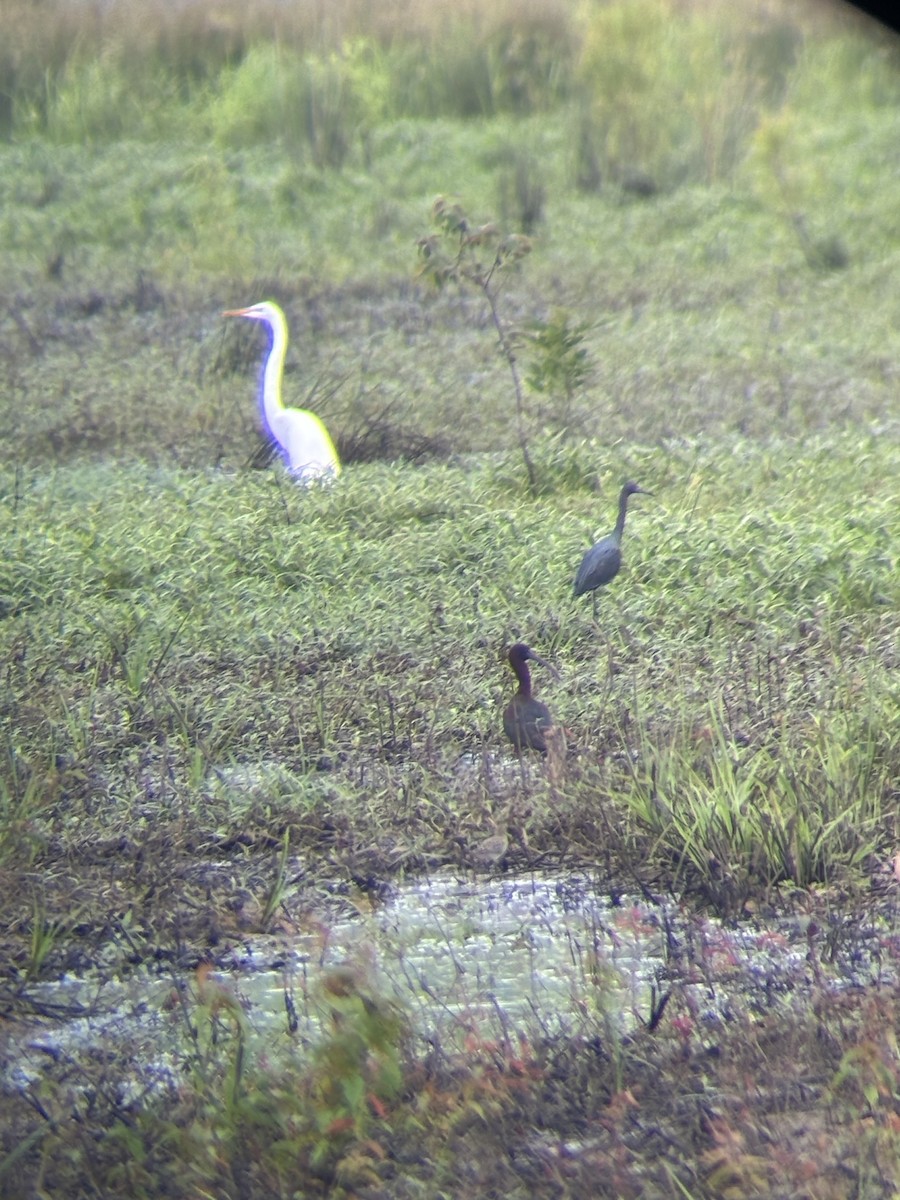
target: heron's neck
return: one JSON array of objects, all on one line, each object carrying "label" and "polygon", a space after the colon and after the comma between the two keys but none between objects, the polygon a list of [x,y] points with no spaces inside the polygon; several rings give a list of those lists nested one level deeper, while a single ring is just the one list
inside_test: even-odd
[{"label": "heron's neck", "polygon": [[615,527],[612,535],[617,542],[620,542],[623,535],[629,497],[629,492],[623,492],[620,497],[618,515]]},{"label": "heron's neck", "polygon": [[285,323],[279,320],[271,324],[271,344],[269,354],[263,371],[261,400],[264,417],[270,426],[283,410],[281,395],[281,384],[287,344],[287,331]]}]

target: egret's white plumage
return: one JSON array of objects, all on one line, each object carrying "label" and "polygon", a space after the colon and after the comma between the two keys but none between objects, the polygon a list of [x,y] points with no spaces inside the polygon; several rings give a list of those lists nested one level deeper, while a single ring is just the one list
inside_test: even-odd
[{"label": "egret's white plumage", "polygon": [[282,375],[288,340],[287,323],[282,309],[273,301],[264,301],[242,309],[226,311],[223,315],[244,317],[264,322],[270,331],[271,343],[263,374],[261,389],[261,409],[266,426],[273,440],[278,443],[289,469],[299,482],[306,484],[318,480],[336,477],[341,471],[340,460],[329,433],[321,420],[310,411],[284,406],[281,396]]}]

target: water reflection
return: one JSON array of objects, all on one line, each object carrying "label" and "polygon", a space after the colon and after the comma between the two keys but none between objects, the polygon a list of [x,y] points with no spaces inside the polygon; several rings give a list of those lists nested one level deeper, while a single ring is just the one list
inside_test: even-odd
[{"label": "water reflection", "polygon": [[[900,949],[894,931],[874,916],[837,954],[814,924],[798,917],[728,930],[713,920],[681,913],[674,900],[659,905],[633,900],[616,904],[586,875],[476,877],[447,872],[397,888],[385,903],[365,913],[348,903],[346,914],[334,919],[297,920],[297,932],[242,938],[217,956],[217,968],[208,980],[244,1012],[252,1048],[270,1056],[301,1053],[316,1040],[330,1006],[321,981],[339,970],[351,971],[372,993],[402,1006],[418,1043],[452,1052],[474,1034],[480,1039],[626,1032],[649,1017],[661,992],[676,988],[680,1009],[707,1026],[788,1003],[808,1004],[812,990],[895,980]],[[190,973],[165,977],[145,968],[126,979],[96,981],[70,977],[32,987],[28,994],[43,1017],[28,1028],[7,1029],[0,1082],[18,1090],[35,1085],[49,1071],[99,1055],[124,1057],[123,1098],[163,1085],[174,1086],[196,1050],[199,981]]]},{"label": "water reflection", "polygon": [[[400,889],[388,903],[368,917],[334,927],[316,967],[324,970],[346,959],[369,960],[381,991],[391,994],[406,1008],[419,1035],[428,1042],[438,1037],[445,1046],[475,1026],[484,1034],[526,1025],[553,1034],[572,1031],[586,1015],[611,1014],[622,1028],[634,1023],[636,1012],[647,1012],[651,987],[661,969],[663,945],[658,913],[648,906],[615,907],[585,878],[572,876],[477,880],[446,874]],[[250,961],[240,963],[234,978],[254,1009],[276,1015],[284,1012],[283,991],[292,976],[302,975],[304,991],[311,978],[309,953],[298,946],[278,970],[248,970]]]}]

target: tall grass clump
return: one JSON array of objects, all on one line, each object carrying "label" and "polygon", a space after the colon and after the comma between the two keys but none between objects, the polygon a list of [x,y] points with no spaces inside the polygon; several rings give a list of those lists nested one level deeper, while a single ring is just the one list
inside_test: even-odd
[{"label": "tall grass clump", "polygon": [[[787,104],[765,116],[752,137],[744,175],[756,194],[791,233],[808,266],[820,272],[848,268],[852,260],[872,251],[872,222],[891,207],[884,202],[884,179],[879,164],[883,159],[882,140],[893,136],[888,115],[900,100],[900,73],[895,48],[850,33],[843,37],[809,41],[791,77]],[[863,151],[851,168],[846,146],[851,142]],[[810,144],[819,147],[816,155],[806,152]],[[857,219],[866,210],[868,221]]]},{"label": "tall grass clump", "polygon": [[570,96],[578,36],[572,13],[563,5],[519,4],[505,11],[501,8],[479,14],[473,21],[473,13],[457,10],[420,28],[415,36],[392,39],[391,101],[394,115],[420,117],[488,117],[503,113],[521,116],[554,108]]},{"label": "tall grass clump", "polygon": [[859,873],[875,855],[887,819],[883,801],[889,794],[892,764],[885,760],[882,742],[862,718],[842,712],[820,716],[801,729],[778,731],[761,746],[739,745],[722,709],[713,704],[706,720],[660,738],[649,735],[645,741],[630,803],[657,839],[656,848],[674,864],[676,877],[699,887],[722,915],[737,916],[750,896],[787,882],[803,888]]},{"label": "tall grass clump", "polygon": [[[370,124],[383,115],[472,117],[548,111],[568,94],[576,39],[574,19],[566,5],[525,4],[411,7],[403,13],[373,14],[368,6],[352,1],[320,11],[313,6],[222,5],[213,13],[197,6],[148,5],[136,16],[131,6],[114,4],[101,11],[58,4],[58,22],[42,7],[39,19],[28,5],[0,16],[0,131],[49,134],[58,139],[102,138],[146,133],[148,113],[179,126],[213,95],[213,117],[228,140],[254,134],[286,136],[295,146],[308,140],[317,159],[329,164],[346,156],[349,128],[364,114]],[[239,95],[248,107],[243,121],[230,109]]]},{"label": "tall grass clump", "polygon": [[302,56],[274,45],[259,44],[251,49],[240,64],[225,71],[219,78],[205,114],[214,140],[231,147],[251,146],[264,141],[280,143],[299,157],[309,157],[318,168],[340,168],[372,127],[385,113],[388,70],[373,44],[358,41],[338,53]]},{"label": "tall grass clump", "polygon": [[689,182],[726,181],[745,151],[747,140],[765,106],[779,102],[801,35],[786,21],[777,27],[778,35],[754,35],[753,30],[720,20],[708,10],[684,13],[670,0],[638,0],[595,8],[587,21],[579,70],[586,106],[579,115],[577,176],[588,184],[599,175],[629,186],[646,179],[646,188]]},{"label": "tall grass clump", "polygon": [[[19,870],[30,865],[41,848],[41,839],[37,832],[37,822],[44,817],[56,798],[56,784],[55,771],[48,765],[42,770],[34,769],[7,744],[0,760],[0,870],[15,869]],[[15,717],[14,711],[4,715]]]},{"label": "tall grass clump", "polygon": [[94,59],[70,62],[55,81],[47,80],[47,94],[31,111],[29,124],[34,128],[41,126],[50,138],[62,142],[112,141],[124,137],[152,137],[166,130],[171,131],[178,112],[176,89],[170,75],[158,68],[137,73],[128,64],[115,46],[109,45]]}]

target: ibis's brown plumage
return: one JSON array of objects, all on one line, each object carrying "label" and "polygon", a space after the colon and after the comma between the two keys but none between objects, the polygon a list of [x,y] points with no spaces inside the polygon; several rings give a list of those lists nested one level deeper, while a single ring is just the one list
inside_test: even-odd
[{"label": "ibis's brown plumage", "polygon": [[533,660],[553,671],[549,665],[525,644],[518,643],[509,648],[508,660],[519,682],[518,690],[504,711],[503,718],[504,731],[517,750],[534,749],[546,754],[548,747],[546,735],[556,725],[548,707],[532,695],[531,680],[527,660]]}]

